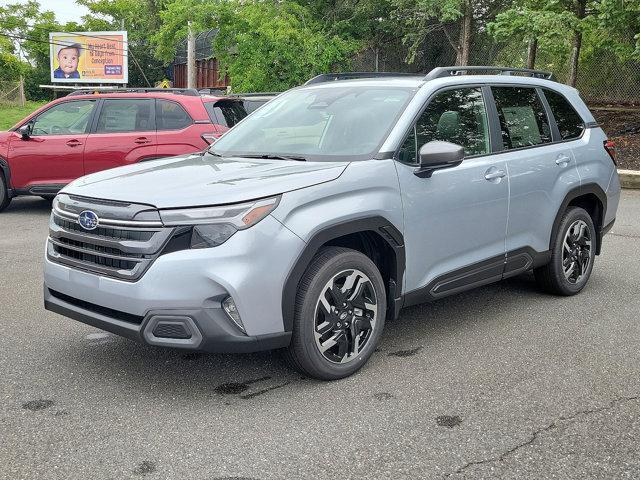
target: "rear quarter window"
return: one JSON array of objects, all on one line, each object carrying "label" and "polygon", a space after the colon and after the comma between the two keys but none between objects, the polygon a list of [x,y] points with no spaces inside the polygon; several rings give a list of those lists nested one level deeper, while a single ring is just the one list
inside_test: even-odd
[{"label": "rear quarter window", "polygon": [[158,99],[156,105],[156,121],[158,130],[177,130],[185,128],[193,123],[193,120],[180,104],[176,102]]},{"label": "rear quarter window", "polygon": [[216,102],[208,102],[204,104],[211,120],[214,124],[218,124],[230,128],[240,121],[245,118],[248,114],[241,101],[234,100],[220,100]]},{"label": "rear quarter window", "polygon": [[544,89],[544,94],[550,107],[563,140],[575,139],[581,136],[585,128],[585,124],[580,116],[564,96],[551,90]]}]

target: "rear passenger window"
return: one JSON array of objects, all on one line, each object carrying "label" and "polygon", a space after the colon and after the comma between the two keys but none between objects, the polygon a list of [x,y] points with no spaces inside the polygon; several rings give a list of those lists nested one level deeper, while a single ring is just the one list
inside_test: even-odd
[{"label": "rear passenger window", "polygon": [[229,128],[233,127],[237,123],[246,117],[248,114],[244,106],[240,101],[224,100],[220,100],[216,102],[209,102],[205,103],[205,108],[207,111],[212,122]]},{"label": "rear passenger window", "polygon": [[100,112],[96,132],[99,133],[117,133],[139,131],[149,131],[154,129],[152,122],[152,116],[153,100],[147,99],[105,99]]},{"label": "rear passenger window", "polygon": [[490,149],[488,124],[486,111],[481,89],[477,88],[466,88],[462,89],[448,90],[438,94],[429,104],[418,120],[414,129],[407,138],[400,150],[400,162],[415,163],[419,149],[425,144],[434,140],[447,141],[464,147],[465,155],[469,156],[489,153]]},{"label": "rear passenger window", "polygon": [[567,100],[562,95],[551,90],[544,89],[544,94],[549,104],[562,138],[564,140],[572,139],[580,137],[585,127],[583,120]]},{"label": "rear passenger window", "polygon": [[535,89],[526,87],[491,87],[498,112],[504,149],[513,149],[538,145],[552,142],[551,133],[548,119],[541,101]]},{"label": "rear passenger window", "polygon": [[175,102],[158,99],[156,105],[156,121],[158,130],[177,130],[185,128],[193,123],[192,119],[180,104]]}]

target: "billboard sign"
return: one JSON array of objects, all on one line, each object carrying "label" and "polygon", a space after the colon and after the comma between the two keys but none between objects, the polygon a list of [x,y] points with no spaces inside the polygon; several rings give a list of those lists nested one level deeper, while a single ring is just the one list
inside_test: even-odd
[{"label": "billboard sign", "polygon": [[111,32],[53,32],[49,34],[50,52],[51,81],[59,83],[95,83],[106,84],[111,83],[126,84],[128,80],[128,47],[126,31],[113,31]]}]

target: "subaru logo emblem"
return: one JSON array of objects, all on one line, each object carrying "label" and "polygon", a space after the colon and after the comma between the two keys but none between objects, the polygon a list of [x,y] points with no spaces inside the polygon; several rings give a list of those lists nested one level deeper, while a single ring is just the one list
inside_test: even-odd
[{"label": "subaru logo emblem", "polygon": [[79,214],[78,219],[78,223],[86,230],[94,230],[98,225],[98,217],[93,211],[85,210]]}]

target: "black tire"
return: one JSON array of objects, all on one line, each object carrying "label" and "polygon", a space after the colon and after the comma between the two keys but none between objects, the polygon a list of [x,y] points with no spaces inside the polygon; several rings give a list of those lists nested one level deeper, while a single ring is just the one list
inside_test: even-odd
[{"label": "black tire", "polygon": [[[334,380],[346,377],[356,372],[366,363],[378,344],[384,325],[386,309],[386,297],[383,279],[377,267],[368,257],[357,251],[340,247],[328,247],[322,249],[312,260],[299,284],[296,299],[293,329],[291,342],[283,355],[293,368],[308,376],[323,380]],[[344,356],[345,363],[337,363],[327,358],[333,347],[323,354],[320,349],[329,343],[318,345],[316,338],[316,322],[322,317],[324,325],[328,318],[332,319],[335,330],[329,329],[325,335],[340,336],[340,324],[341,314],[351,314],[347,319],[350,327],[343,326],[340,345],[336,344],[337,356],[343,347],[349,346],[348,351],[353,353]],[[345,275],[345,281],[341,284],[344,289],[348,280],[355,271],[357,282],[353,288],[345,291],[338,289],[335,293],[344,294],[347,306],[340,305],[340,310],[331,308],[331,315],[324,314],[325,309],[320,310],[321,295],[333,302],[332,292],[328,297],[326,287],[330,284],[337,288],[336,278]],[[368,307],[356,318],[356,311],[360,311],[358,304],[364,304],[365,295],[369,301]],[[362,349],[355,355],[355,346],[359,343],[363,339]],[[371,309],[371,300],[375,295],[375,309]],[[354,332],[360,332],[355,335],[359,341],[354,341]],[[363,300],[350,299],[356,296]],[[367,293],[356,294],[356,290]],[[360,330],[363,324],[369,326]]]},{"label": "black tire", "polygon": [[[589,214],[583,209],[579,207],[570,207],[565,211],[560,222],[556,236],[553,240],[552,254],[550,262],[544,266],[534,269],[534,275],[539,286],[546,292],[558,295],[568,296],[577,294],[584,288],[590,276],[594,265],[597,237],[593,222]],[[567,249],[567,255],[563,258],[565,238],[569,229],[576,225],[576,222],[584,222],[590,243],[587,256],[583,247],[577,245],[576,249]],[[572,280],[565,275],[563,261],[569,270],[573,266],[581,272],[581,276]],[[584,267],[582,260],[588,258],[588,265]],[[577,248],[578,253],[572,257],[573,253]],[[577,258],[573,262],[572,258]]]},{"label": "black tire", "polygon": [[0,173],[0,212],[2,211],[10,204],[11,200],[8,190],[4,175],[1,171]]}]

